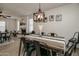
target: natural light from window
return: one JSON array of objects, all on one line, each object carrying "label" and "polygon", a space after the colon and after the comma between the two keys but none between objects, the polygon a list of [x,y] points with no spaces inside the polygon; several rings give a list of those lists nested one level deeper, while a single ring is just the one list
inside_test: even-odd
[{"label": "natural light from window", "polygon": [[0,31],[3,32],[5,31],[5,22],[4,21],[0,21]]},{"label": "natural light from window", "polygon": [[33,19],[29,19],[29,32],[32,32],[33,30]]}]

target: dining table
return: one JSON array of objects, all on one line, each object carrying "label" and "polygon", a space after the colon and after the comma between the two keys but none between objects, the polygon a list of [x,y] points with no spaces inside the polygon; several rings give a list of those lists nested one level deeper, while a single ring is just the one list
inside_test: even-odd
[{"label": "dining table", "polygon": [[[61,51],[63,51],[64,54],[65,48],[65,38],[54,37],[48,36],[43,36],[32,34],[28,35],[19,35],[18,38],[25,37],[27,40],[27,38],[31,40],[36,40],[37,41],[46,43],[47,47],[47,48],[51,49],[55,49]],[[19,51],[18,55],[20,56],[20,55],[21,51],[20,53],[22,45],[22,40],[20,39]]]}]

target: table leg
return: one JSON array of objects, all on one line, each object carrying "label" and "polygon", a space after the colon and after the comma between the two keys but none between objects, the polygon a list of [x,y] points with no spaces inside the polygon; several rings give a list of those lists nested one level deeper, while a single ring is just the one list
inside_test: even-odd
[{"label": "table leg", "polygon": [[19,51],[18,56],[20,56],[21,50],[22,43],[22,39],[20,39]]}]

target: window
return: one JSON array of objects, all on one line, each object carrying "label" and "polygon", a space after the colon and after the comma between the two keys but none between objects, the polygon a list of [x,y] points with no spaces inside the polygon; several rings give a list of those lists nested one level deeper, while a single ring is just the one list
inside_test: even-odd
[{"label": "window", "polygon": [[17,31],[21,30],[20,29],[20,22],[21,21],[17,20]]},{"label": "window", "polygon": [[29,32],[32,32],[33,30],[33,19],[29,19]]},{"label": "window", "polygon": [[0,21],[0,31],[3,32],[5,31],[5,22],[4,21]]}]

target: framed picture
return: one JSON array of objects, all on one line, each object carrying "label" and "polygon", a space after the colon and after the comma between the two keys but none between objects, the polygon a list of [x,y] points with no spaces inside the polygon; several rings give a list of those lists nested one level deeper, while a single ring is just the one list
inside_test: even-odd
[{"label": "framed picture", "polygon": [[58,15],[56,15],[56,21],[62,21],[62,15],[60,14]]},{"label": "framed picture", "polygon": [[54,15],[50,15],[49,17],[49,21],[54,21]]}]

